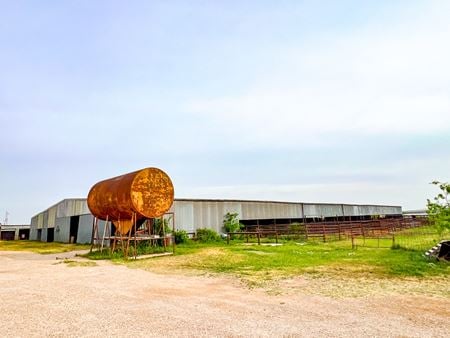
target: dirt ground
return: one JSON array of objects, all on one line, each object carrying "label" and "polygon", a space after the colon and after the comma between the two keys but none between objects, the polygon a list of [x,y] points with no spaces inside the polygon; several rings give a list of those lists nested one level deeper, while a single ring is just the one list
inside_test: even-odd
[{"label": "dirt ground", "polygon": [[447,296],[397,294],[393,291],[386,294],[380,292],[363,297],[331,297],[312,292],[310,281],[298,278],[287,281],[278,292],[268,292],[265,288],[249,289],[234,279],[228,278],[182,274],[159,274],[100,261],[94,266],[71,266],[56,257],[72,257],[74,253],[51,255],[42,255],[20,252],[0,252],[0,336],[5,337],[39,337],[43,336],[60,337],[102,336],[229,337],[344,337],[352,336],[389,337],[447,337],[450,329],[450,300]]}]

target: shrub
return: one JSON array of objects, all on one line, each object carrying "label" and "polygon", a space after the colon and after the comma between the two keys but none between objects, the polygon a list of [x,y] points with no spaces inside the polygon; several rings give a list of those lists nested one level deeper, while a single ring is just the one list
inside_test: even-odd
[{"label": "shrub", "polygon": [[161,236],[163,235],[163,233],[167,234],[172,232],[172,230],[170,226],[169,227],[169,223],[172,218],[170,217],[171,218],[166,218],[162,219],[158,218],[154,219],[154,230],[155,234],[157,234]]},{"label": "shrub", "polygon": [[174,233],[175,243],[177,244],[184,243],[188,242],[189,238],[187,232],[184,230],[176,230]]},{"label": "shrub", "polygon": [[432,183],[440,188],[441,192],[434,198],[434,201],[427,199],[427,211],[429,219],[432,225],[434,225],[440,237],[441,237],[444,232],[450,230],[450,184],[445,182],[433,181]]},{"label": "shrub", "polygon": [[244,228],[244,225],[240,223],[238,217],[238,213],[232,213],[228,212],[224,215],[223,226],[224,228],[227,233],[230,232],[237,232]]},{"label": "shrub", "polygon": [[219,234],[215,231],[211,229],[203,228],[199,229],[197,229],[197,240],[201,242],[216,242],[221,240],[221,238]]}]

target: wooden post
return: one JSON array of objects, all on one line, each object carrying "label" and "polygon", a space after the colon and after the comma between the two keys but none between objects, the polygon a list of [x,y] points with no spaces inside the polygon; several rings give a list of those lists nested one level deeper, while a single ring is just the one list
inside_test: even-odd
[{"label": "wooden post", "polygon": [[365,246],[365,234],[364,227],[361,221],[360,222],[360,226],[363,239],[363,246]]},{"label": "wooden post", "polygon": [[162,215],[161,220],[162,231],[163,237],[163,242],[164,252],[166,252],[166,243],[165,228],[164,219]]},{"label": "wooden post", "polygon": [[[101,245],[100,252],[104,251],[103,250],[104,243],[104,239],[106,234],[106,229],[108,221],[108,219],[109,215],[107,215],[104,227],[103,236],[101,241]],[[97,230],[98,228],[98,223],[97,225]]]},{"label": "wooden post", "polygon": [[258,230],[257,235],[258,241],[258,245],[262,244],[260,242],[260,233]]},{"label": "wooden post", "polygon": [[94,240],[95,228],[94,230],[95,226],[95,222],[96,218],[94,215],[92,226],[91,243],[90,253],[92,253],[94,244]]},{"label": "wooden post", "polygon": [[176,247],[175,238],[175,213],[172,213],[173,226],[172,229],[173,227],[172,231],[173,230],[172,234],[173,248],[173,254],[175,254]]},{"label": "wooden post", "polygon": [[127,241],[126,243],[125,258],[128,259],[128,255],[129,249],[131,238],[131,228],[128,233]]},{"label": "wooden post", "polygon": [[137,223],[136,217],[137,219],[136,213],[133,213],[134,225],[134,257],[136,260],[137,256],[137,227],[136,223]]},{"label": "wooden post", "polygon": [[274,223],[275,237],[276,243],[278,243],[278,237],[277,226],[276,219],[274,219]]}]

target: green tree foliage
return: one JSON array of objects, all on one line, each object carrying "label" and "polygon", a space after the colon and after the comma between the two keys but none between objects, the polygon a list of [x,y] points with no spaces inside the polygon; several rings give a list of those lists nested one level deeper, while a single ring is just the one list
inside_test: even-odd
[{"label": "green tree foliage", "polygon": [[228,212],[224,215],[223,226],[224,228],[227,233],[230,232],[237,232],[241,230],[244,226],[244,225],[239,222],[238,213],[232,213]]},{"label": "green tree foliage", "polygon": [[445,231],[450,229],[450,203],[449,199],[450,191],[450,184],[445,182],[433,181],[431,184],[438,186],[441,192],[432,200],[428,199],[427,202],[427,211],[429,218],[430,222],[435,226],[440,236]]}]

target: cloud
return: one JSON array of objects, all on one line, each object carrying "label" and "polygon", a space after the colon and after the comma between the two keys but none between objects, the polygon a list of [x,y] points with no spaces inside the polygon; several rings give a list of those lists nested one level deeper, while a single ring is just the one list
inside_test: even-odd
[{"label": "cloud", "polygon": [[277,62],[266,69],[245,92],[211,97],[197,97],[185,103],[185,110],[209,121],[219,134],[239,134],[241,140],[260,146],[321,143],[328,133],[380,134],[391,133],[409,134],[442,132],[450,129],[450,48],[450,29],[445,9],[441,13],[432,8],[395,24],[384,26],[374,23],[360,30],[322,37],[315,41],[311,40],[301,47],[287,44],[274,52]]}]

